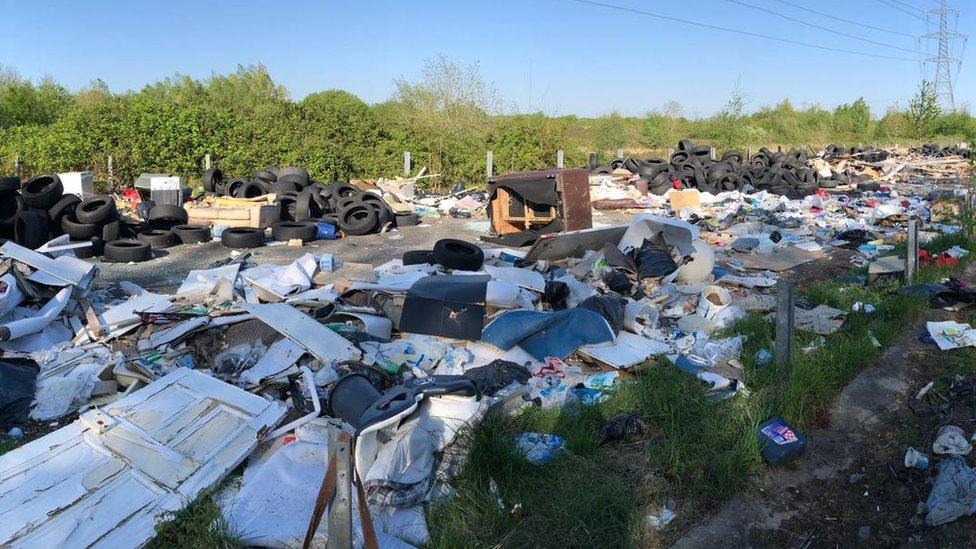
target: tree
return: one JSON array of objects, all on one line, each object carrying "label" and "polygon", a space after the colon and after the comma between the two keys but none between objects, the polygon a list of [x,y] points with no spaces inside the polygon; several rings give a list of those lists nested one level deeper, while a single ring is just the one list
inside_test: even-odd
[{"label": "tree", "polygon": [[611,150],[623,147],[626,141],[626,126],[625,121],[619,113],[615,111],[598,119],[596,126],[595,141],[594,146],[600,150]]},{"label": "tree", "polygon": [[934,86],[926,80],[922,80],[916,93],[909,102],[909,106],[906,115],[913,137],[924,139],[929,139],[934,136],[942,114],[938,101]]},{"label": "tree", "polygon": [[746,126],[747,122],[743,114],[745,106],[745,96],[737,82],[731,93],[729,100],[718,116],[714,118],[713,145],[719,149],[731,149],[745,145],[747,130]]},{"label": "tree", "polygon": [[835,132],[848,136],[855,137],[861,137],[867,134],[870,121],[870,109],[862,97],[850,104],[843,104],[838,106],[834,111],[832,127]]},{"label": "tree", "polygon": [[399,135],[398,139],[410,145],[416,161],[426,163],[430,172],[450,174],[457,178],[474,180],[483,177],[485,146],[494,122],[488,114],[497,112],[500,104],[495,88],[481,78],[477,64],[461,67],[446,57],[441,56],[427,61],[420,81],[412,82],[401,77],[394,80],[397,90],[393,101],[382,109],[388,123],[392,124],[390,132]]}]

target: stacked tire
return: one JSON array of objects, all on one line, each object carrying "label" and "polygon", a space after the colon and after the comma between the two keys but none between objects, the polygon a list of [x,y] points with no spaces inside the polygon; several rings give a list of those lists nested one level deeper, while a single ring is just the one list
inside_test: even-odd
[{"label": "stacked tire", "polygon": [[[71,241],[92,241],[93,247],[80,249],[75,253],[81,257],[93,257],[103,255],[105,244],[119,239],[121,227],[118,211],[113,197],[109,195],[97,195],[77,202],[72,206],[68,206],[65,212],[61,214],[61,230],[68,235]],[[65,195],[66,202],[72,201]]]},{"label": "stacked tire", "polygon": [[346,235],[363,235],[381,231],[384,227],[417,225],[420,219],[414,214],[396,215],[379,194],[367,192],[352,184],[335,182],[325,185],[317,183],[311,179],[307,170],[301,167],[276,167],[272,166],[253,173],[249,179],[244,178],[224,179],[224,174],[217,169],[207,170],[203,176],[203,186],[207,192],[238,198],[252,198],[271,193],[279,205],[281,222],[285,224],[283,234],[298,231],[307,236],[309,230],[307,226],[300,228],[286,224],[324,221],[338,227]]},{"label": "stacked tire", "polygon": [[691,188],[714,193],[738,190],[748,187],[760,190],[768,190],[775,193],[800,196],[814,192],[819,186],[828,187],[836,186],[837,182],[821,178],[814,169],[808,166],[808,156],[805,151],[793,149],[787,152],[772,152],[764,147],[750,158],[738,151],[726,151],[719,160],[712,159],[710,146],[697,146],[690,140],[685,139],[680,141],[669,159],[651,158],[644,160],[629,158],[624,159],[618,158],[604,165],[598,165],[597,159],[590,157],[591,174],[610,174],[619,169],[625,169],[638,176],[635,185],[642,192],[662,195],[672,188]]}]

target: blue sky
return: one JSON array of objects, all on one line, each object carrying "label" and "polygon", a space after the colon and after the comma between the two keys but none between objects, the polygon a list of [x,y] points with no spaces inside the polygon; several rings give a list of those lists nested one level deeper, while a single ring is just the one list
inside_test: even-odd
[{"label": "blue sky", "polygon": [[[233,71],[238,64],[262,63],[297,98],[323,89],[342,88],[372,103],[385,100],[394,92],[394,77],[418,78],[427,59],[443,54],[463,65],[478,63],[482,77],[494,85],[510,111],[540,110],[549,114],[599,115],[612,111],[638,116],[671,100],[679,101],[686,116],[709,115],[720,109],[737,83],[746,96],[748,111],[789,97],[797,107],[815,104],[831,107],[863,95],[878,116],[890,105],[906,105],[921,76],[918,62],[879,59],[816,49],[681,24],[567,0],[429,1],[259,1],[63,2],[0,0],[5,32],[0,44],[0,62],[33,79],[49,75],[74,90],[99,77],[114,91],[137,89],[164,76],[181,73],[196,77]],[[899,57],[914,55],[812,28],[725,0],[675,1],[651,0],[599,0],[605,3],[831,47]],[[913,35],[926,32],[925,23],[909,14],[922,12],[903,7],[935,8],[936,0],[788,0],[792,3],[851,20]],[[915,40],[833,20],[799,10],[779,0],[738,0],[869,40],[914,50]],[[969,66],[970,52],[966,50],[956,86],[956,103],[975,107],[976,66]],[[969,34],[976,28],[976,3],[949,1],[961,9],[957,31]]]}]

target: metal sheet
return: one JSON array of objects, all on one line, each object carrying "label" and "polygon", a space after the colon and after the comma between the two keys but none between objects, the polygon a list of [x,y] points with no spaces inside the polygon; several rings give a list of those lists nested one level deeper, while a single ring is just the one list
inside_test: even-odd
[{"label": "metal sheet", "polygon": [[307,349],[312,354],[327,364],[349,360],[358,360],[362,354],[348,341],[306,314],[285,303],[259,305],[255,304],[243,304],[242,308],[266,324]]},{"label": "metal sheet", "polygon": [[627,226],[615,226],[609,227],[588,229],[541,235],[525,255],[525,263],[533,262],[538,260],[553,261],[574,257],[582,257],[587,250],[600,250],[606,242],[617,243],[627,230]]}]

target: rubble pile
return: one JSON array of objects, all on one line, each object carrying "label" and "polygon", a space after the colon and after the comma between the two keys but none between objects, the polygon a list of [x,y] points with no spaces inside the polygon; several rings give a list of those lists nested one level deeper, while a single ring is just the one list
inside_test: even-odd
[{"label": "rubble pile", "polygon": [[[642,368],[672,366],[699,381],[713,400],[743,396],[742,336],[722,336],[720,331],[750,313],[769,315],[775,309],[775,284],[785,273],[816,261],[868,266],[863,282],[900,274],[894,247],[910,218],[923,222],[922,240],[961,229],[938,214],[937,204],[965,202],[965,192],[912,196],[885,185],[851,195],[817,189],[796,198],[772,192],[783,185],[751,180],[751,193],[737,188],[742,177],[794,174],[806,185],[818,183],[804,154],[759,152],[747,164],[730,156],[720,163],[703,162],[690,142],[682,150],[696,182],[705,165],[736,181],[733,190],[677,189],[640,198],[643,211],[623,224],[541,235],[529,249],[487,247],[451,237],[379,265],[346,262],[334,255],[305,253],[285,265],[258,264],[245,252],[190,271],[175,291],[160,292],[129,283],[102,284],[98,264],[79,259],[67,235],[30,249],[11,241],[0,246],[0,378],[10,387],[0,394],[0,430],[12,434],[28,422],[62,422],[58,429],[0,457],[0,510],[7,508],[0,546],[69,546],[116,542],[137,547],[153,537],[153,525],[233,474],[234,478],[218,497],[224,518],[245,545],[293,546],[304,540],[321,546],[331,535],[321,513],[339,478],[352,479],[353,535],[359,544],[427,545],[425,505],[452,497],[451,484],[465,461],[466,445],[455,442],[491,410],[512,415],[525,407],[572,409],[601,403]],[[398,205],[409,203],[420,216],[462,216],[483,207],[484,192],[459,189],[445,197],[421,196],[406,179],[323,186],[297,183],[308,175],[284,170],[255,173],[260,182],[277,184],[289,218],[272,226],[274,239],[301,242],[311,237],[313,202],[322,214],[365,208],[374,231],[382,210],[385,223],[400,224]],[[797,300],[795,327],[825,337],[841,329],[850,314],[869,314],[870,303],[846,311]],[[556,434],[523,432],[510,443],[526,459],[541,466],[570,451]],[[187,225],[207,213],[197,206],[150,209],[147,222],[153,231],[194,237]],[[605,443],[640,436],[641,419],[622,413],[599,429]],[[264,227],[222,227],[219,238],[230,248],[264,245]],[[650,181],[671,177],[674,158],[652,176],[641,164],[633,174]],[[235,200],[254,200],[263,208],[271,186],[252,197],[240,190],[253,181],[237,184]],[[791,429],[781,420],[769,423],[770,440]],[[212,171],[207,184],[215,192],[231,185]],[[606,173],[590,178],[590,191],[599,197]],[[340,454],[349,457],[351,473],[338,474]]]},{"label": "rubble pile", "polygon": [[[71,545],[73,533],[50,533],[59,517],[81,513],[106,491],[126,490],[125,474],[153,474],[145,513],[151,517],[180,505],[164,494],[194,496],[247,460],[241,482],[233,483],[223,509],[230,524],[247,533],[246,543],[278,545],[305,533],[329,456],[331,418],[350,427],[357,440],[354,462],[378,537],[391,536],[416,545],[427,542],[422,505],[446,497],[462,451],[453,444],[462,428],[477,424],[490,408],[587,406],[599,402],[657,355],[704,383],[715,399],[728,398],[745,390],[741,373],[742,337],[719,338],[714,333],[750,312],[772,311],[777,273],[852,247],[865,264],[892,248],[887,242],[907,216],[929,219],[927,201],[883,192],[857,198],[816,194],[797,201],[763,191],[748,196],[736,191],[707,198],[698,210],[670,210],[665,196],[658,216],[643,212],[626,225],[549,235],[528,251],[482,247],[451,238],[382,265],[343,264],[339,258],[306,254],[288,265],[256,265],[243,256],[191,272],[174,294],[159,294],[128,283],[108,287],[98,284],[97,268],[64,250],[37,252],[9,242],[0,248],[8,272],[3,278],[2,367],[31,378],[4,408],[5,430],[28,414],[39,422],[81,414],[73,423],[0,458],[0,478],[9,479],[27,457],[72,436],[85,441],[76,450],[112,456],[98,481],[62,480],[81,495],[65,508],[43,492],[28,497],[44,514],[14,526],[1,543],[25,544],[44,539]],[[797,327],[827,336],[841,327],[848,312],[824,307],[797,308]],[[551,435],[527,433],[514,443],[541,464],[563,450]],[[101,535],[138,536],[115,516],[91,526]],[[577,254],[551,255],[556,239],[573,239]],[[60,459],[61,450],[46,450],[36,472]],[[183,464],[163,476],[154,470],[161,460]],[[288,518],[267,521],[268,511]]]}]

